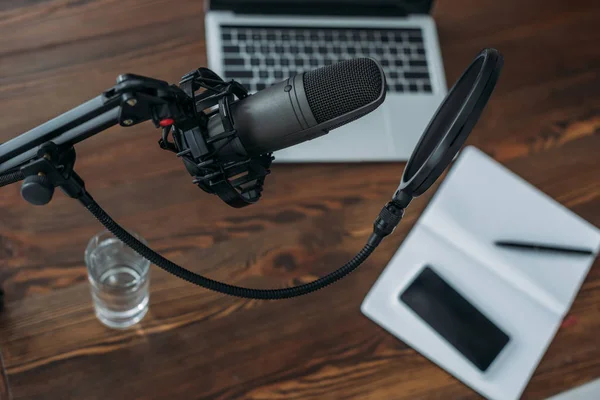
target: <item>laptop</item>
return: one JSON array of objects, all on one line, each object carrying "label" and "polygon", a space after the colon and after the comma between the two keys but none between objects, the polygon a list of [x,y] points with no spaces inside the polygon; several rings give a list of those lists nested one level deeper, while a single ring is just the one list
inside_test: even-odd
[{"label": "laptop", "polygon": [[406,161],[447,91],[443,66],[435,24],[430,14],[434,0],[259,0],[212,0],[207,4],[206,21],[206,39],[209,67],[225,79],[236,79],[253,93],[297,74],[351,58],[370,57],[380,62],[386,75],[388,91],[385,103],[368,115],[314,140],[275,152],[275,160],[281,162],[353,162]]}]

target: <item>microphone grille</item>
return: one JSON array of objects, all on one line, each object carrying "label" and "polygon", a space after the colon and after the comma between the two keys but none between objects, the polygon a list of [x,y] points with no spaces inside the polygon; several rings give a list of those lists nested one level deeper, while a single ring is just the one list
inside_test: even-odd
[{"label": "microphone grille", "polygon": [[304,87],[309,105],[317,123],[322,123],[363,107],[377,100],[380,96],[385,83],[385,79],[377,62],[368,58],[360,58],[340,62],[335,64],[314,70],[305,73],[303,79]]}]

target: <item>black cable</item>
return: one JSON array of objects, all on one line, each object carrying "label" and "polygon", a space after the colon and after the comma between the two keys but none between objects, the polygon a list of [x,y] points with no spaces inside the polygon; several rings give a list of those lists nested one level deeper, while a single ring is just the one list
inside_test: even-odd
[{"label": "black cable", "polygon": [[142,243],[124,229],[111,218],[93,199],[86,207],[112,234],[149,261],[168,272],[191,283],[198,285],[210,290],[237,297],[253,299],[284,299],[304,295],[323,288],[346,276],[361,265],[377,247],[379,240],[370,240],[356,256],[342,267],[327,275],[312,282],[298,286],[280,289],[254,289],[235,286],[216,281],[199,275],[179,266],[165,258]]},{"label": "black cable", "polygon": [[[227,284],[207,278],[192,272],[180,266],[165,258],[142,243],[113,220],[93,199],[85,190],[78,198],[94,216],[103,225],[116,237],[143,257],[164,270],[182,279],[210,290],[237,297],[252,299],[282,299],[300,296],[319,290],[333,283],[346,276],[356,269],[371,255],[383,238],[391,233],[402,218],[404,210],[392,201],[383,208],[374,224],[374,232],[370,237],[368,243],[348,262],[344,266],[329,274],[310,283],[282,289],[258,289],[246,288]],[[0,187],[23,180],[25,177],[21,170],[0,175]]]},{"label": "black cable", "polygon": [[16,171],[7,173],[0,175],[0,187],[2,187],[23,180],[25,177],[23,173],[19,170],[20,171]]}]

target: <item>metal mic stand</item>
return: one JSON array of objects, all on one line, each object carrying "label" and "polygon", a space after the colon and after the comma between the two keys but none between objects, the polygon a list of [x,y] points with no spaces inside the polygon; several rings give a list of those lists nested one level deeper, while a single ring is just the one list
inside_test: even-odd
[{"label": "metal mic stand", "polygon": [[[503,64],[503,58],[496,49],[484,49],[474,60],[452,88],[422,136],[407,164],[397,191],[375,219],[372,233],[361,250],[343,266],[325,276],[305,284],[281,289],[256,289],[230,285],[204,277],[177,265],[149,248],[115,222],[86,191],[83,180],[73,171],[75,159],[74,144],[118,123],[123,126],[131,126],[142,121],[152,119],[156,127],[163,127],[163,135],[159,143],[163,149],[176,152],[199,187],[218,196],[233,207],[242,207],[255,202],[260,198],[263,182],[273,158],[271,154],[249,157],[237,134],[229,105],[236,97],[239,101],[248,95],[247,90],[235,81],[225,82],[213,72],[202,67],[184,76],[179,87],[169,86],[166,82],[134,75],[121,75],[115,86],[98,97],[0,146],[0,187],[25,179],[21,193],[25,199],[34,204],[48,204],[57,185],[69,196],[77,199],[117,238],[154,264],[174,275],[205,288],[229,295],[254,299],[285,299],[311,293],[339,280],[360,266],[399,223],[412,199],[424,193],[440,176],[458,152],[476,123],[493,91]],[[209,132],[207,128],[208,119],[218,116],[223,132]],[[173,137],[174,143],[168,141],[169,131]],[[206,89],[197,97],[196,90]]]}]

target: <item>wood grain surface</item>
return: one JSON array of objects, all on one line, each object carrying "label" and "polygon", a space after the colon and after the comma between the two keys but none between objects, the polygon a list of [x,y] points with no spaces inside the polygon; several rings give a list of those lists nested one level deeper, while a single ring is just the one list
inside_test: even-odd
[{"label": "wood grain surface", "polygon": [[[476,399],[478,395],[360,314],[360,303],[425,207],[435,189],[413,202],[397,232],[386,240],[360,270],[326,290],[305,297],[279,302],[251,301],[225,297],[194,287],[155,268],[152,272],[150,313],[135,330],[115,331],[102,327],[93,314],[82,256],[87,242],[101,227],[79,204],[58,194],[49,206],[34,208],[20,199],[18,185],[1,189],[0,202],[0,277],[6,292],[6,308],[0,315],[0,344],[14,399]],[[160,134],[148,123],[129,129],[114,128],[79,145],[77,169],[98,202],[120,223],[145,237],[154,248],[192,270],[229,282],[261,288],[285,286],[314,279],[338,267],[352,257],[368,237],[374,217],[396,188],[404,164],[275,165],[260,204],[238,211],[195,187],[178,159],[156,146]],[[496,47],[505,55],[505,68],[494,96],[469,141],[594,225],[600,225],[600,1],[439,0],[434,11],[448,82],[453,82],[482,47]],[[0,2],[0,141],[5,141],[93,97],[114,84],[117,74],[130,72],[175,82],[185,73],[206,63],[202,0],[4,0]],[[571,310],[572,321],[560,330],[523,394],[525,399],[542,399],[600,376],[600,262],[595,262]]]},{"label": "wood grain surface", "polygon": [[11,400],[12,398],[9,385],[7,373],[2,355],[0,353],[0,400]]}]

